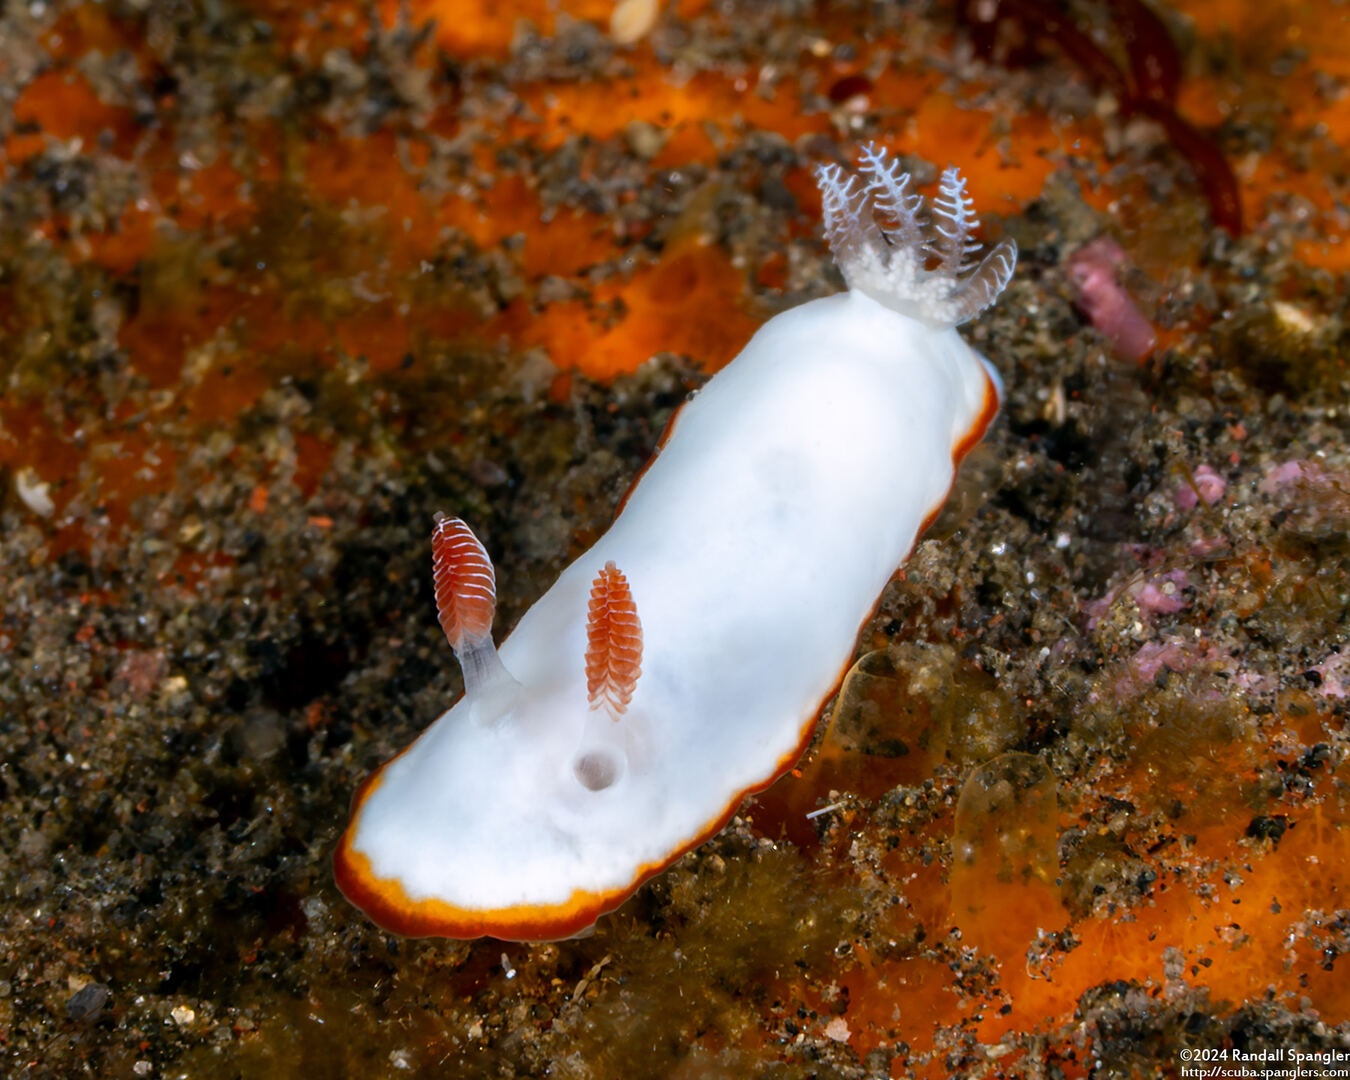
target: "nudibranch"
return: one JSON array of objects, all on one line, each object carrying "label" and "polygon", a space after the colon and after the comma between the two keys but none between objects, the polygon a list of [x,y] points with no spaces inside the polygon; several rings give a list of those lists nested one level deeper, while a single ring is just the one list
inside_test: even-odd
[{"label": "nudibranch", "polygon": [[834,164],[817,169],[827,238],[849,290],[778,314],[678,414],[608,530],[528,611],[496,650],[491,636],[496,576],[486,551],[463,521],[442,518],[432,536],[439,619],[464,671],[465,695],[406,749],[363,782],[335,857],[336,880],[343,893],[382,927],[406,936],[548,940],[582,932],[669,864],[719,831],[747,794],[763,789],[791,766],[807,744],[818,710],[835,689],[881,592],[949,493],[956,463],[981,437],[998,409],[1000,380],[954,328],[994,302],[1013,274],[1017,248],[1005,238],[977,263],[972,204],[957,170],[948,167],[929,209],[895,162],[869,144],[853,177]]}]

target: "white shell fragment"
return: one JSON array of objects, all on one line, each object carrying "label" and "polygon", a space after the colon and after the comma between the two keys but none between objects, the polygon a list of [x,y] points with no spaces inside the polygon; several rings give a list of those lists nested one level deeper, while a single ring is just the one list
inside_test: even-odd
[{"label": "white shell fragment", "polygon": [[51,517],[55,511],[55,505],[49,493],[49,484],[40,480],[36,472],[30,466],[16,470],[14,477],[15,492],[28,509],[40,517]]}]

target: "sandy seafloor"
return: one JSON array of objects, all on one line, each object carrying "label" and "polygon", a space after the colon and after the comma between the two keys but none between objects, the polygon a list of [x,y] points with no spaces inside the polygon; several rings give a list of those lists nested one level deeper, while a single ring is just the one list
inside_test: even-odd
[{"label": "sandy seafloor", "polygon": [[[7,1078],[590,1077],[1180,1076],[1188,1054],[1350,1053],[1350,834],[1346,828],[1350,471],[1346,359],[1350,9],[1332,2],[1201,0],[1158,11],[1173,53],[1132,5],[1015,3],[994,28],[943,4],[668,2],[635,45],[615,43],[608,4],[421,0],[402,10],[331,4],[31,0],[0,16],[0,465],[0,1074]],[[601,530],[675,407],[776,310],[840,287],[821,240],[811,164],[848,158],[869,137],[899,153],[927,190],[948,160],[964,167],[988,237],[1014,235],[1023,253],[1014,284],[967,333],[1003,372],[1008,399],[942,521],[887,590],[858,651],[887,650],[896,677],[867,739],[832,737],[710,842],[652,881],[586,939],[545,945],[400,940],[375,928],[336,891],[329,860],[355,786],[456,699],[460,675],[434,619],[427,534],[438,509],[470,519],[496,558],[505,628]],[[1128,359],[1073,283],[1071,256],[1101,235],[1120,245],[1119,282],[1158,337],[1147,360]],[[1130,94],[1161,101],[1201,142],[1131,102]],[[1233,172],[1238,202],[1216,198],[1216,159]],[[1065,25],[1099,47],[1104,69],[1061,33]]]}]

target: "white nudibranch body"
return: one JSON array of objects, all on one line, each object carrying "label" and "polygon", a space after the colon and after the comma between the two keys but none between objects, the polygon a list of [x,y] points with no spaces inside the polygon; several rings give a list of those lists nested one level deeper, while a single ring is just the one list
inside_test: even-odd
[{"label": "white nudibranch body", "polygon": [[337,884],[379,924],[404,935],[550,940],[582,931],[646,880],[725,825],[746,794],[764,788],[793,764],[851,657],[860,628],[951,487],[956,462],[979,439],[998,408],[997,377],[953,328],[994,301],[1013,273],[1017,249],[1005,239],[978,265],[971,263],[973,214],[956,169],[947,169],[929,213],[894,163],[869,145],[853,178],[834,165],[818,169],[827,236],[849,289],[771,318],[683,410],[606,534],[558,578],[495,652],[490,632],[495,584],[487,554],[462,521],[441,520],[434,537],[437,596],[443,625],[466,673],[466,695],[412,744],[363,783],[335,858]]}]

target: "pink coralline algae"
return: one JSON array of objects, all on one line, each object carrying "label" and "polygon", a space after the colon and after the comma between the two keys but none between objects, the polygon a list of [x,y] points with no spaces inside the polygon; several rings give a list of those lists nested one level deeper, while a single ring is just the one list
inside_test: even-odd
[{"label": "pink coralline algae", "polygon": [[1154,329],[1127,291],[1118,283],[1117,274],[1126,261],[1124,253],[1112,238],[1102,236],[1081,248],[1068,259],[1068,276],[1075,289],[1075,303],[1096,329],[1110,341],[1114,352],[1122,358],[1141,362],[1151,354],[1156,344]]},{"label": "pink coralline algae", "polygon": [[1269,469],[1261,481],[1259,488],[1263,494],[1274,494],[1284,488],[1301,481],[1312,483],[1324,483],[1327,478],[1321,467],[1312,462],[1294,460],[1282,463]]},{"label": "pink coralline algae", "polygon": [[1194,481],[1181,484],[1175,493],[1174,500],[1177,507],[1182,510],[1194,509],[1202,499],[1206,505],[1214,505],[1226,490],[1227,481],[1209,465],[1203,464],[1195,469],[1190,479]]},{"label": "pink coralline algae", "polygon": [[[1220,677],[1227,688],[1253,694],[1270,692],[1275,684],[1271,677],[1255,671],[1243,670],[1238,660],[1207,639],[1164,635],[1160,639],[1143,644],[1122,666],[1115,684],[1115,691],[1120,700],[1126,700],[1167,673],[1179,674],[1195,673]],[[1226,693],[1212,688],[1200,695],[1200,700],[1225,701]]]},{"label": "pink coralline algae", "polygon": [[1189,606],[1189,601],[1183,596],[1183,591],[1190,583],[1185,570],[1176,569],[1146,578],[1134,580],[1126,585],[1113,588],[1100,598],[1085,605],[1089,630],[1096,628],[1122,594],[1133,600],[1141,616],[1146,618],[1156,615],[1176,614]]},{"label": "pink coralline algae", "polygon": [[1324,661],[1310,669],[1320,677],[1320,690],[1327,698],[1338,699],[1350,696],[1350,655],[1338,651],[1331,653]]},{"label": "pink coralline algae", "polygon": [[1209,646],[1173,638],[1166,638],[1160,641],[1148,642],[1141,646],[1129,663],[1128,673],[1141,683],[1152,683],[1164,669],[1176,672],[1185,671],[1207,657]]},{"label": "pink coralline algae", "polygon": [[1173,614],[1185,609],[1189,605],[1182,595],[1182,590],[1188,583],[1184,570],[1176,570],[1167,573],[1158,578],[1146,581],[1133,595],[1136,603],[1142,611],[1148,614]]}]

